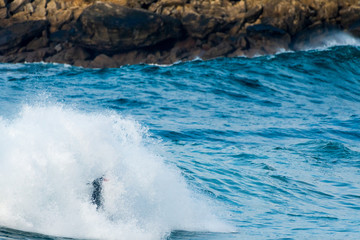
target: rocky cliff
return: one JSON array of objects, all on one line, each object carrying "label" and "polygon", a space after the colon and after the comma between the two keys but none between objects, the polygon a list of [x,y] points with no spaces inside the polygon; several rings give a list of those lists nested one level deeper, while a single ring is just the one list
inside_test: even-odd
[{"label": "rocky cliff", "polygon": [[86,0],[0,0],[0,62],[40,62],[38,61],[65,63],[88,67],[116,67],[123,64],[150,63],[166,64],[181,60],[188,60],[198,57],[208,59],[223,56],[233,56],[261,54],[271,54],[281,50],[299,50],[305,45],[320,42],[321,38],[335,31],[345,31],[360,38],[360,1],[356,0],[104,0],[100,1]]}]

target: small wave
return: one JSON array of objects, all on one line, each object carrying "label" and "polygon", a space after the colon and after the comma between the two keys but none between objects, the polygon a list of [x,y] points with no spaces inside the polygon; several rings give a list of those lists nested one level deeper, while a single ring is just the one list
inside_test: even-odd
[{"label": "small wave", "polygon": [[354,159],[356,160],[360,154],[357,152],[352,150],[346,146],[342,143],[336,141],[322,140],[312,140],[307,142],[298,144],[296,146],[297,149],[302,151],[316,160],[322,162],[326,160],[327,163],[331,163],[350,162]]},{"label": "small wave", "polygon": [[348,33],[342,32],[334,32],[322,37],[321,36],[317,39],[316,43],[312,43],[300,49],[301,50],[306,51],[310,51],[314,50],[321,51],[327,50],[333,47],[342,46],[349,46],[360,47],[360,39],[357,38]]}]

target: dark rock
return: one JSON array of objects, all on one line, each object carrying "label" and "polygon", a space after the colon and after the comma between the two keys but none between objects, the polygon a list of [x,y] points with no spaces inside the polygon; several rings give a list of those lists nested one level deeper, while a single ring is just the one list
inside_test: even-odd
[{"label": "dark rock", "polygon": [[299,1],[291,1],[277,0],[273,0],[264,7],[264,9],[261,21],[262,24],[271,25],[287,32],[291,35],[294,35],[304,29],[311,24],[310,17],[310,10],[309,6],[301,4]]},{"label": "dark rock", "polygon": [[209,17],[195,13],[189,13],[182,18],[181,21],[185,28],[188,34],[192,37],[203,39],[211,33],[217,31],[221,25],[221,24],[220,20],[215,18]]},{"label": "dark rock", "polygon": [[258,5],[256,6],[245,13],[244,18],[246,22],[254,23],[252,22],[254,22],[259,18],[263,11],[263,7],[262,5]]},{"label": "dark rock", "polygon": [[240,35],[236,37],[233,37],[229,40],[231,40],[233,45],[234,45],[236,49],[245,50],[247,50],[249,47],[249,42],[245,34],[240,34]]},{"label": "dark rock", "polygon": [[287,34],[286,31],[283,30],[270,25],[262,24],[258,24],[258,25],[249,26],[246,30],[249,37],[254,37],[252,36],[260,35],[270,37],[281,37]]},{"label": "dark rock", "polygon": [[7,18],[8,14],[7,8],[1,8],[0,11],[0,20],[3,19]]},{"label": "dark rock", "polygon": [[108,67],[113,68],[119,67],[119,65],[113,59],[108,56],[104,54],[100,54],[91,62],[90,62],[89,66],[93,68],[104,68]]},{"label": "dark rock", "polygon": [[26,0],[15,0],[10,3],[8,8],[11,13],[17,12],[16,11],[17,9],[21,7],[25,2],[26,4]]},{"label": "dark rock", "polygon": [[46,30],[49,22],[41,20],[39,21],[30,21],[26,22],[16,23],[0,30],[0,53],[3,53],[10,49],[15,48],[19,48],[30,41],[34,38],[40,36],[44,30]]},{"label": "dark rock", "polygon": [[58,10],[55,12],[49,13],[47,18],[48,18],[49,21],[51,26],[50,28],[50,32],[55,32],[61,28],[61,26],[68,22],[70,22],[73,17],[73,13],[71,10],[67,9],[68,10]]},{"label": "dark rock", "polygon": [[84,60],[76,60],[74,63],[75,66],[82,67],[86,68],[89,67],[90,61]]},{"label": "dark rock", "polygon": [[258,51],[254,54],[273,54],[282,49],[288,50],[291,42],[291,38],[289,34],[283,30],[270,25],[260,24],[256,25],[250,26],[246,29],[247,37],[248,42],[249,40],[249,45],[253,50]]},{"label": "dark rock", "polygon": [[202,58],[205,59],[209,59],[224,56],[234,51],[234,47],[227,41],[223,41],[218,45],[214,47],[211,48],[203,54]]},{"label": "dark rock", "polygon": [[360,38],[360,21],[359,21],[355,23],[350,26],[348,30],[353,36]]},{"label": "dark rock", "polygon": [[29,52],[25,52],[25,57],[24,61],[27,62],[40,62],[44,60],[50,53],[52,53],[51,49],[47,48],[40,48],[35,51]]},{"label": "dark rock", "polygon": [[53,42],[65,42],[69,40],[75,33],[75,31],[73,30],[68,31],[64,30],[61,30],[54,32],[50,34],[50,40]]},{"label": "dark rock", "polygon": [[325,25],[327,24],[321,21],[318,21],[301,32],[300,32],[294,36],[291,45],[291,49],[296,51],[305,49],[310,48],[322,47],[326,43],[323,41],[327,41],[327,39],[330,39],[332,35],[336,32],[340,31],[340,29],[333,26]]},{"label": "dark rock", "polygon": [[341,20],[341,24],[343,28],[348,28],[352,26],[350,25],[356,25],[359,21],[360,23],[360,6],[353,6],[340,10],[339,15],[340,13]]},{"label": "dark rock", "polygon": [[52,62],[72,64],[78,60],[84,61],[90,58],[90,54],[85,50],[79,47],[75,47],[63,46],[60,44],[58,44],[52,49],[56,54],[47,58],[46,61]]},{"label": "dark rock", "polygon": [[152,46],[166,40],[179,38],[181,35],[181,25],[179,21],[170,17],[162,16],[145,11],[132,9],[113,4],[99,3],[86,8],[78,20],[77,29],[77,35],[71,39],[78,45],[102,51],[112,52],[115,51],[126,51],[137,48]]},{"label": "dark rock", "polygon": [[48,38],[45,36],[41,36],[43,37],[33,39],[33,40],[29,42],[30,43],[26,46],[26,50],[28,51],[32,51],[42,48],[46,47],[48,43]]}]

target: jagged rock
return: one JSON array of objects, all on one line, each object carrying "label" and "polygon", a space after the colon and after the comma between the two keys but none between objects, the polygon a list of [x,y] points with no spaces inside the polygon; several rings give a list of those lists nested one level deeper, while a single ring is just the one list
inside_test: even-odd
[{"label": "jagged rock", "polygon": [[68,22],[72,19],[73,15],[73,12],[70,10],[57,10],[59,11],[49,13],[48,15],[48,19],[51,25],[50,30],[50,32],[54,32],[61,28],[61,27],[64,23]]},{"label": "jagged rock", "polygon": [[329,20],[337,17],[339,10],[339,6],[337,1],[327,1],[323,3],[323,4],[319,9],[318,14],[319,18],[326,21],[330,21]]},{"label": "jagged rock", "polygon": [[255,50],[259,50],[258,54],[259,53],[266,54],[273,54],[282,49],[286,50],[290,48],[291,38],[287,32],[283,30],[270,25],[261,24],[250,26],[246,28],[247,38],[250,43],[250,47]]},{"label": "jagged rock", "polygon": [[350,25],[358,24],[356,23],[360,22],[360,6],[353,6],[340,10],[339,15],[340,13],[341,19],[341,24],[344,28],[348,28],[352,26]]},{"label": "jagged rock", "polygon": [[181,21],[188,34],[192,37],[203,39],[204,38],[212,32],[217,32],[221,25],[220,19],[212,18],[204,16],[206,15],[201,15],[194,12],[192,12],[182,17]]},{"label": "jagged rock", "polygon": [[46,10],[49,12],[47,13],[52,13],[59,9],[60,7],[55,0],[51,0],[51,1],[47,3],[46,8]]},{"label": "jagged rock", "polygon": [[10,3],[8,8],[11,13],[13,13],[19,8],[27,1],[25,0],[15,0]]},{"label": "jagged rock", "polygon": [[26,49],[28,51],[35,51],[35,50],[43,48],[47,46],[48,44],[48,40],[47,36],[43,34],[43,36],[39,38],[36,38],[31,41],[27,44]]},{"label": "jagged rock", "polygon": [[3,53],[13,48],[19,48],[30,41],[34,38],[42,34],[42,31],[46,29],[48,25],[48,21],[24,21],[26,22],[17,23],[5,28],[0,30],[0,53]]},{"label": "jagged rock", "polygon": [[263,11],[263,6],[261,5],[257,5],[255,6],[245,13],[243,18],[244,18],[246,22],[254,23],[252,22],[254,22],[259,18]]},{"label": "jagged rock", "polygon": [[236,37],[233,37],[229,40],[231,40],[233,45],[234,45],[236,49],[245,50],[247,50],[249,47],[249,42],[245,34],[240,34],[240,35]]},{"label": "jagged rock", "polygon": [[49,48],[40,48],[42,49],[38,49],[35,51],[29,52],[25,52],[24,54],[25,58],[24,61],[27,62],[40,62],[44,60],[47,56],[53,53],[53,51]]},{"label": "jagged rock", "polygon": [[166,40],[180,38],[182,29],[179,21],[170,17],[162,16],[145,11],[133,9],[112,4],[98,3],[86,8],[78,20],[77,29],[77,36],[73,37],[73,41],[81,46],[92,48],[101,51],[127,51],[135,48],[151,46]]},{"label": "jagged rock", "polygon": [[291,1],[275,0],[270,3],[264,6],[263,16],[261,22],[264,24],[273,26],[281,29],[287,32],[291,35],[293,35],[305,28],[310,24],[309,18],[310,16],[310,10],[308,6],[301,3],[297,1]]},{"label": "jagged rock", "polygon": [[311,48],[322,47],[327,44],[326,43],[327,39],[330,39],[334,32],[336,32],[340,31],[339,27],[327,25],[325,22],[319,21],[315,23],[307,29],[299,33],[294,36],[291,45],[291,49],[296,50],[300,50],[305,49],[311,47]]},{"label": "jagged rock", "polygon": [[234,47],[227,41],[223,41],[218,45],[211,48],[202,55],[202,58],[205,59],[209,59],[219,57],[221,56],[225,56],[233,51],[234,51]]},{"label": "jagged rock", "polygon": [[23,11],[19,11],[21,12],[18,12],[11,16],[11,19],[14,20],[16,21],[14,22],[22,22],[30,20],[31,14],[27,12]]},{"label": "jagged rock", "polygon": [[45,0],[35,0],[32,4],[35,10],[33,14],[33,16],[41,19],[44,19],[46,15],[46,5],[47,1]]},{"label": "jagged rock", "polygon": [[31,3],[27,3],[27,5],[26,3],[23,10],[25,11],[23,12],[32,13],[34,12],[34,9]]},{"label": "jagged rock", "polygon": [[[113,67],[125,64],[148,63],[170,63],[181,60],[189,60],[201,55],[204,59],[222,56],[232,56],[276,53],[278,49],[302,49],[314,43],[321,43],[323,37],[331,37],[332,30],[347,31],[360,38],[360,0],[354,0],[98,0],[0,0],[0,61],[37,61],[41,59],[47,61],[73,64],[86,67]],[[40,24],[33,20],[45,20]]]},{"label": "jagged rock", "polygon": [[8,15],[7,10],[6,8],[1,8],[0,11],[0,20],[3,19],[7,18]]},{"label": "jagged rock", "polygon": [[99,54],[89,65],[90,67],[95,68],[103,68],[108,67],[112,68],[119,67],[119,65],[113,59],[108,56],[104,54]]},{"label": "jagged rock", "polygon": [[0,8],[5,8],[7,3],[7,0],[0,0]]}]

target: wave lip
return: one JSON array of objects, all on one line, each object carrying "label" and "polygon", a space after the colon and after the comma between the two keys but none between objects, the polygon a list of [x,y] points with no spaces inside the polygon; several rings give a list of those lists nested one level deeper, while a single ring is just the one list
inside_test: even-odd
[{"label": "wave lip", "polygon": [[[165,164],[163,158],[149,149],[157,143],[147,137],[147,130],[134,121],[112,113],[84,113],[58,105],[42,106],[26,105],[18,116],[12,120],[0,118],[0,157],[2,166],[0,170],[2,195],[0,197],[0,225],[7,227],[57,236],[82,238],[129,239],[159,239],[167,235],[173,230],[208,231],[226,231],[230,228],[214,215],[215,210],[208,201],[191,191],[177,169]],[[97,211],[95,206],[91,204],[89,182],[104,174],[111,180],[104,187],[104,211]]]},{"label": "wave lip", "polygon": [[340,46],[352,46],[359,47],[360,45],[360,39],[357,38],[348,33],[344,32],[336,31],[331,31],[323,34],[308,33],[311,38],[312,39],[305,40],[301,40],[301,41],[297,43],[295,41],[294,46],[293,45],[294,50],[306,51],[317,50],[323,51],[333,47]]}]

